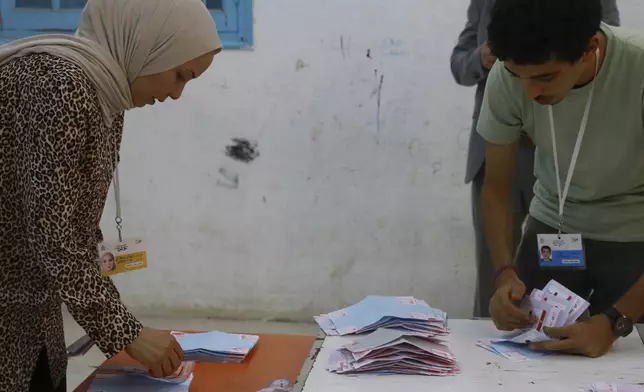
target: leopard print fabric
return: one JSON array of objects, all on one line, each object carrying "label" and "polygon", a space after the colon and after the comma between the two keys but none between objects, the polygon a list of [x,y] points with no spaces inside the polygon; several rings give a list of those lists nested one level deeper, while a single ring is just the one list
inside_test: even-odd
[{"label": "leopard print fabric", "polygon": [[123,128],[123,114],[115,115],[112,127],[104,126],[95,88],[80,68],[66,61],[48,54],[34,54],[12,60],[0,68],[0,269],[0,392],[15,392],[28,391],[30,381],[40,350],[46,347],[53,382],[56,386],[65,375],[67,362],[61,308],[63,302],[74,318],[108,357],[115,355],[138,336],[142,326],[122,303],[111,279],[102,277],[98,261],[97,244],[102,240],[99,225],[112,177]]}]

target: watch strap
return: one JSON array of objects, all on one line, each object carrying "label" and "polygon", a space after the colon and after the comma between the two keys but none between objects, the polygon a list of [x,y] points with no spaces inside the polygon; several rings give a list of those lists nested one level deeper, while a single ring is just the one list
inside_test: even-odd
[{"label": "watch strap", "polygon": [[610,319],[612,325],[613,324],[620,318],[624,317],[616,308],[612,307],[611,307],[603,311],[603,313]]},{"label": "watch strap", "polygon": [[614,307],[610,307],[603,312],[609,319],[613,333],[617,337],[624,337],[631,333],[633,328],[633,324],[631,320],[620,312]]}]

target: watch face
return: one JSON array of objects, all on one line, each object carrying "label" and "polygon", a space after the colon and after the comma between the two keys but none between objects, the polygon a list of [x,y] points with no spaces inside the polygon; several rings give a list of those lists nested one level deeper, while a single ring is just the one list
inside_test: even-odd
[{"label": "watch face", "polygon": [[633,329],[633,325],[628,319],[624,317],[621,317],[615,321],[615,334],[618,336],[624,337],[629,336]]}]

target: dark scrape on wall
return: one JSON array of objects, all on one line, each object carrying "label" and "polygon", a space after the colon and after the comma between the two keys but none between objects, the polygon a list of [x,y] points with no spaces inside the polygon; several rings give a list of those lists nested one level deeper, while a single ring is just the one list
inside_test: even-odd
[{"label": "dark scrape on wall", "polygon": [[241,138],[236,138],[232,139],[233,144],[226,147],[226,155],[231,158],[245,163],[250,163],[260,155],[257,147],[257,143]]}]

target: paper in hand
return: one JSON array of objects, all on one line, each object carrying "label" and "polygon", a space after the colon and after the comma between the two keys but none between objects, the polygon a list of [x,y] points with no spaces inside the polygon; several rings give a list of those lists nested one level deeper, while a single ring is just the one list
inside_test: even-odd
[{"label": "paper in hand", "polygon": [[[562,327],[575,323],[580,316],[588,309],[589,305],[587,301],[556,281],[552,279],[542,290],[534,289],[529,296],[524,298],[520,306],[525,311],[534,316],[537,320],[536,324],[526,329],[514,332],[501,339],[490,339],[477,342],[479,346],[494,352],[511,360],[525,360],[545,355],[545,353],[528,354],[530,349],[526,346],[533,343],[554,340],[543,332],[545,327]],[[511,344],[525,345],[525,349],[519,349]]]},{"label": "paper in hand", "polygon": [[242,334],[234,334],[215,331],[200,333],[189,333],[174,331],[171,332],[184,351],[184,359],[188,361],[205,362],[234,363],[242,363],[253,349],[259,340],[259,336]]},{"label": "paper in hand", "polygon": [[183,362],[173,375],[165,378],[155,378],[150,375],[148,369],[141,365],[104,365],[98,368],[98,372],[94,377],[88,391],[89,392],[188,392],[193,378],[194,362]]},{"label": "paper in hand", "polygon": [[188,361],[184,361],[174,373],[173,375],[163,378],[156,378],[151,376],[148,369],[142,365],[104,365],[95,368],[100,370],[101,373],[106,373],[147,378],[159,382],[174,384],[183,384],[192,377],[195,366],[195,362]]}]

